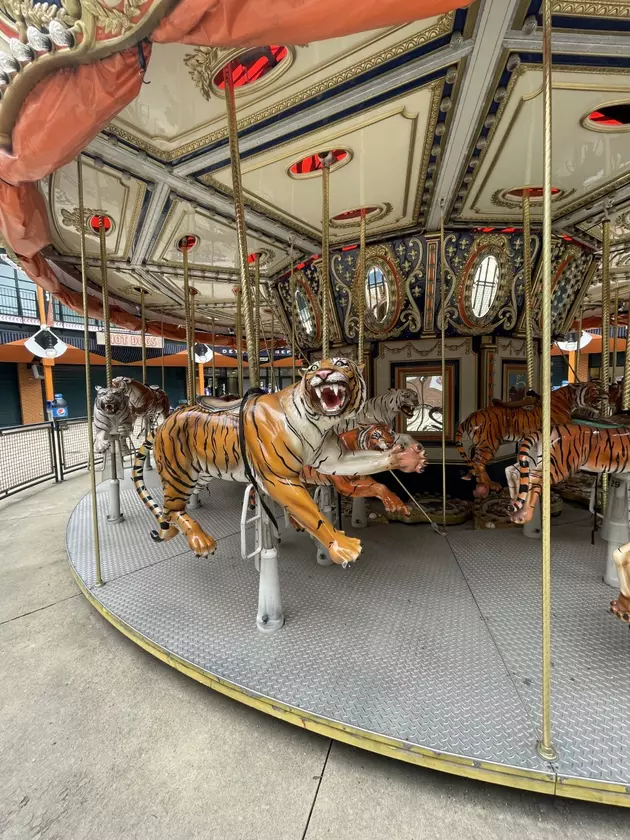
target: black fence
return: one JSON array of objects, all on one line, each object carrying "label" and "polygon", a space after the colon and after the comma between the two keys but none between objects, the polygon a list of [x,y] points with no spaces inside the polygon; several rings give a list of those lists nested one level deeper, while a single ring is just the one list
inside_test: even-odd
[{"label": "black fence", "polygon": [[[60,482],[64,480],[65,476],[88,466],[89,458],[88,426],[86,417],[67,420],[57,420],[43,423],[0,428],[0,499],[49,480]],[[103,456],[98,456],[97,461],[101,461]]]}]

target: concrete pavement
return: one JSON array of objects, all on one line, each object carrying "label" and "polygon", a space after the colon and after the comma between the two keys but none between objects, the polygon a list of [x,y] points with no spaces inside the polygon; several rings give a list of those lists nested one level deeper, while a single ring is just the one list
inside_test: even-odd
[{"label": "concrete pavement", "polygon": [[561,800],[460,779],[370,755],[289,726],[220,696],[170,669],[128,641],[95,612],[81,596],[70,575],[65,552],[65,523],[75,503],[88,489],[87,476],[75,476],[61,485],[40,487],[1,503],[0,571],[0,839],[9,840],[135,840],[209,838],[236,840],[383,840],[439,840],[457,837],[491,840],[509,838],[599,840],[628,837],[628,814],[625,810]]}]

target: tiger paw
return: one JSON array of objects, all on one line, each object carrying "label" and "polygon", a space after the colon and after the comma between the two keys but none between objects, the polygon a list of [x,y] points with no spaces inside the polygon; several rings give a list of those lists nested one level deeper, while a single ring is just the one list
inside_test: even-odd
[{"label": "tiger paw", "polygon": [[610,602],[610,612],[622,621],[626,623],[630,624],[630,597],[624,595],[620,593],[619,598]]},{"label": "tiger paw", "polygon": [[388,491],[382,495],[381,499],[386,511],[390,513],[399,513],[406,516],[409,516],[409,510],[407,506],[395,493]]},{"label": "tiger paw", "polygon": [[198,533],[192,533],[188,535],[188,543],[190,548],[197,557],[206,557],[215,551],[216,547],[216,541],[210,536],[206,534],[200,529]]},{"label": "tiger paw", "polygon": [[335,564],[340,564],[354,563],[360,555],[362,549],[360,540],[347,536],[341,532],[337,532],[337,538],[330,543],[328,547],[330,558]]}]

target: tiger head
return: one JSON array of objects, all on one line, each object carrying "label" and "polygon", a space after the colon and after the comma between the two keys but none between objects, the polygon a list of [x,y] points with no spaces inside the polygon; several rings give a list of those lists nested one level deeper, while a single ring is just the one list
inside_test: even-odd
[{"label": "tiger head", "polygon": [[383,424],[374,424],[367,426],[358,426],[355,428],[338,434],[339,438],[347,449],[353,451],[361,450],[380,451],[386,451],[392,448],[396,442],[396,436],[391,428]]},{"label": "tiger head", "polygon": [[95,402],[95,410],[99,410],[109,416],[115,416],[121,413],[128,407],[129,403],[126,393],[120,387],[110,387],[96,386],[97,395]]},{"label": "tiger head", "polygon": [[301,384],[306,405],[314,415],[330,418],[338,422],[351,416],[363,407],[366,397],[366,384],[356,363],[346,358],[334,358],[315,362],[306,369]]},{"label": "tiger head", "polygon": [[408,418],[411,418],[414,414],[420,402],[417,391],[409,389],[398,389],[395,393],[395,402],[396,408]]},{"label": "tiger head", "polygon": [[128,394],[130,390],[130,386],[133,381],[131,378],[127,377],[120,376],[112,379],[112,387],[119,389],[124,393]]},{"label": "tiger head", "polygon": [[591,380],[584,383],[578,383],[575,387],[576,406],[579,408],[594,409],[598,411],[602,397],[602,383],[598,380]]}]

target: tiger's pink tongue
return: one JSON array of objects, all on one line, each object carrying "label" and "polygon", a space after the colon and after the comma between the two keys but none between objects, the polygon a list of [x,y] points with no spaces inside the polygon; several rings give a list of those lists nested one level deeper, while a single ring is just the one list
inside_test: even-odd
[{"label": "tiger's pink tongue", "polygon": [[324,387],[321,393],[321,397],[324,404],[327,409],[333,409],[339,407],[343,399],[342,393],[336,394],[332,388],[328,387]]}]

